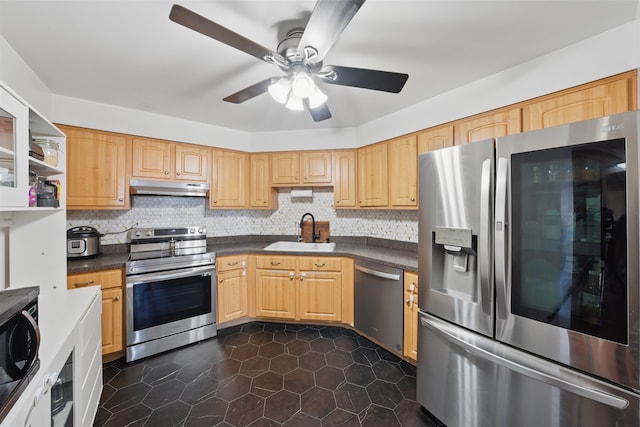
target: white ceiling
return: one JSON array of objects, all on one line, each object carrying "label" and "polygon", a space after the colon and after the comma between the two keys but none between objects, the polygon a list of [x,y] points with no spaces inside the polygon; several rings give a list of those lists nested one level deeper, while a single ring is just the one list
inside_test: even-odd
[{"label": "white ceiling", "polygon": [[315,0],[40,0],[0,0],[0,33],[53,93],[246,131],[275,131],[301,129],[355,127],[452,89],[558,49],[636,19],[640,2],[636,0],[543,1],[505,0],[496,1],[428,0],[367,0],[325,58],[323,63],[408,73],[410,77],[402,92],[395,94],[341,86],[324,85],[333,118],[315,124],[307,112],[289,111],[265,94],[241,104],[223,103],[222,98],[266,78],[283,74],[278,68],[170,21],[168,17],[172,4],[177,3],[275,51],[280,34],[309,18]]}]

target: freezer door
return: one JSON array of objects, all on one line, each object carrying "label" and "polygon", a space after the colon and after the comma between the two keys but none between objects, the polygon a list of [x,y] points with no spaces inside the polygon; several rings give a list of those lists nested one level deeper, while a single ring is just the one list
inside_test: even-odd
[{"label": "freezer door", "polygon": [[420,198],[419,217],[419,273],[421,280],[419,291],[419,305],[422,310],[488,336],[492,336],[494,331],[493,316],[493,253],[492,230],[493,212],[494,140],[486,140],[462,146],[452,147],[419,155]]},{"label": "freezer door", "polygon": [[451,324],[424,313],[419,313],[418,354],[427,356],[419,358],[417,369],[417,398],[420,404],[448,426],[482,427],[529,427],[548,426],[569,427],[640,426],[639,396],[624,389],[531,355]]},{"label": "freezer door", "polygon": [[639,375],[640,369],[638,267],[638,111],[619,115],[502,138],[497,141],[496,209],[495,216],[496,338],[501,341],[636,390],[640,389]]}]

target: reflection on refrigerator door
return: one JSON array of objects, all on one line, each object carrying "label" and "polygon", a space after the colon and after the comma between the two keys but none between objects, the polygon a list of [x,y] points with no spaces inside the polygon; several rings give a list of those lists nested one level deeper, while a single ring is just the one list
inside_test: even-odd
[{"label": "reflection on refrigerator door", "polygon": [[417,396],[420,403],[443,423],[452,426],[640,426],[640,336],[637,326],[640,322],[638,199],[638,124],[640,112],[629,113],[526,133],[420,154],[419,273],[421,281],[417,373]]}]

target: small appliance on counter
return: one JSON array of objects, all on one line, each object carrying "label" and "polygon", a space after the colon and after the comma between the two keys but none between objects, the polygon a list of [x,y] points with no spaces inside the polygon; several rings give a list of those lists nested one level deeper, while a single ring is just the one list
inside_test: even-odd
[{"label": "small appliance on counter", "polygon": [[77,226],[67,230],[67,258],[69,259],[86,258],[98,256],[100,253],[100,239],[102,235],[96,228],[89,226]]}]

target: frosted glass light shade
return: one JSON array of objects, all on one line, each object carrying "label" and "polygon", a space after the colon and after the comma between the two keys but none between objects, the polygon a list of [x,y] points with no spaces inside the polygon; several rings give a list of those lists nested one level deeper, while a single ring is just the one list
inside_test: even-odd
[{"label": "frosted glass light shade", "polygon": [[304,106],[302,100],[302,99],[297,96],[292,92],[290,95],[285,107],[292,110],[300,111],[304,110]]},{"label": "frosted glass light shade", "polygon": [[291,83],[288,78],[282,77],[276,82],[272,84],[268,87],[268,90],[273,99],[282,104],[286,103],[289,97],[289,93],[291,88]]},{"label": "frosted glass light shade", "polygon": [[314,91],[316,86],[312,78],[305,72],[299,72],[294,75],[291,85],[292,91],[297,97],[302,98],[308,98]]},{"label": "frosted glass light shade", "polygon": [[312,108],[316,108],[325,103],[328,98],[326,94],[324,93],[316,86],[314,91],[309,98],[309,108],[314,109]]}]

